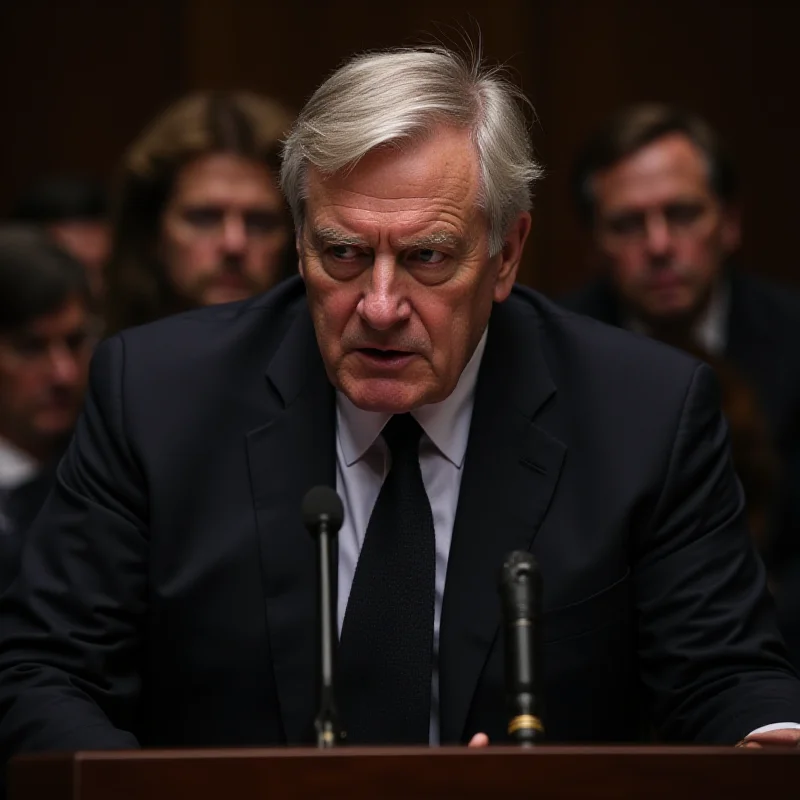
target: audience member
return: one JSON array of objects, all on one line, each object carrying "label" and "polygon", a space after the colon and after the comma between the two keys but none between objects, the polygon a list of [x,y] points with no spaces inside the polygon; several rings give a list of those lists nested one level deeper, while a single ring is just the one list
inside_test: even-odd
[{"label": "audience member", "polygon": [[43,230],[15,225],[0,227],[0,591],[6,586],[15,573],[21,538],[41,504],[52,483],[56,463],[71,433],[82,403],[87,378],[91,347],[89,335],[89,291],[85,272],[79,263],[54,243]]},{"label": "audience member", "polygon": [[64,175],[46,178],[32,184],[17,199],[11,215],[13,221],[44,226],[57,242],[84,265],[95,305],[99,309],[102,303],[103,291],[103,273],[110,251],[110,228],[108,220],[108,201],[106,187],[100,182],[89,177]]},{"label": "audience member", "polygon": [[[800,411],[800,297],[788,289],[737,270],[729,262],[740,243],[740,213],[737,201],[737,178],[734,164],[715,131],[701,118],[666,105],[640,105],[619,112],[589,141],[576,165],[574,184],[578,205],[592,233],[607,274],[564,302],[572,309],[610,323],[670,340],[686,338],[714,357],[725,357],[753,387],[769,424],[770,434],[782,460],[798,446],[797,425]],[[775,530],[774,536],[792,538],[788,551],[800,547],[799,531]]]},{"label": "audience member", "polygon": [[113,249],[107,276],[108,289],[106,326],[108,333],[150,321],[188,308],[242,299],[266,290],[286,274],[294,258],[294,243],[288,214],[276,181],[280,143],[292,120],[286,111],[272,101],[246,92],[226,94],[202,93],[183,98],[150,124],[125,155],[115,201]]}]

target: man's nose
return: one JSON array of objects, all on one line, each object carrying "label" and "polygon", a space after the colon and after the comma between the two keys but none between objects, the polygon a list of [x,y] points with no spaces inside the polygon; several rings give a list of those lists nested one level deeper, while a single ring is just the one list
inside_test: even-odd
[{"label": "man's nose", "polygon": [[78,359],[69,347],[62,345],[56,345],[51,348],[49,356],[50,373],[53,384],[65,387],[74,387],[78,382],[80,374],[80,367]]},{"label": "man's nose", "polygon": [[225,216],[223,223],[222,234],[222,244],[226,254],[241,254],[245,249],[247,242],[247,234],[245,222],[241,215],[235,214],[230,214]]},{"label": "man's nose", "polygon": [[368,284],[357,308],[358,312],[364,321],[372,328],[380,331],[387,330],[410,317],[410,304],[401,291],[398,270],[392,257],[377,258],[371,269],[367,272]]},{"label": "man's nose", "polygon": [[645,240],[648,253],[655,258],[662,258],[668,255],[672,248],[672,235],[667,221],[664,216],[659,214],[648,217],[646,224]]}]

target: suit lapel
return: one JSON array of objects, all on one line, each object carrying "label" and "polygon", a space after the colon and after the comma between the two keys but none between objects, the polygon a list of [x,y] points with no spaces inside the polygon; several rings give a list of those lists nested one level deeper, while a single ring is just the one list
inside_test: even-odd
[{"label": "suit lapel", "polygon": [[287,743],[310,741],[315,708],[316,688],[316,563],[313,543],[301,520],[300,508],[305,492],[316,484],[335,486],[335,405],[333,389],[326,376],[308,310],[304,307],[288,330],[267,371],[267,423],[247,434],[247,446],[251,480],[259,533],[268,629],[273,671]]},{"label": "suit lapel", "polygon": [[536,312],[513,299],[494,309],[479,377],[449,559],[440,631],[440,713],[442,742],[460,741],[468,711],[482,668],[499,627],[501,616],[496,580],[506,553],[516,549],[529,550],[547,511],[561,470],[566,447],[532,421],[540,409],[556,391],[540,348]]}]

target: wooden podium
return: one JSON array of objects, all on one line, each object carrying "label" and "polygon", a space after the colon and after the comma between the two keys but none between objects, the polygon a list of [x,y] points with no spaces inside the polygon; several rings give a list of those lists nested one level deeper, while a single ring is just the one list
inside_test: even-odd
[{"label": "wooden podium", "polygon": [[565,747],[544,746],[528,750],[500,747],[469,751],[465,748],[343,748],[334,750],[284,749],[118,751],[31,755],[14,758],[9,767],[9,800],[236,800],[254,798],[375,798],[490,798],[514,795],[521,797],[600,800],[624,800],[643,797],[648,800],[745,799],[794,797],[800,793],[800,751],[686,747]]}]

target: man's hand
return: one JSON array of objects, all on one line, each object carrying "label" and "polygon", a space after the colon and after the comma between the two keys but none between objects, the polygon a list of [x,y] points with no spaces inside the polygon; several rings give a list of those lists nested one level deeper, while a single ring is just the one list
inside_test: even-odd
[{"label": "man's hand", "polygon": [[[800,729],[779,729],[766,732],[752,734],[740,742],[735,746],[744,748],[757,749],[767,747],[800,748]],[[489,740],[485,733],[476,733],[467,746],[475,748],[489,746]]]},{"label": "man's hand", "polygon": [[[747,737],[736,745],[737,747],[750,748],[776,747],[791,748],[796,748],[800,747],[800,729],[778,729],[765,732],[753,734]],[[474,740],[482,734],[479,734],[472,738]]]}]

